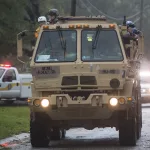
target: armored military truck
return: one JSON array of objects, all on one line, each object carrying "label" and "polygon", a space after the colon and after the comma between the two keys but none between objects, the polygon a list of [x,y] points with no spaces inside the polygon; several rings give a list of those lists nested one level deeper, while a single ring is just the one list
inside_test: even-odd
[{"label": "armored military truck", "polygon": [[120,27],[115,23],[108,22],[105,17],[101,16],[95,17],[92,16],[88,17],[60,17],[58,23],[53,25],[42,25],[35,47],[32,58],[31,64],[33,79],[31,84],[32,90],[32,96],[29,100],[30,114],[30,131],[31,143],[33,147],[47,146],[51,140],[59,140],[65,137],[65,131],[71,128],[78,127],[82,127],[89,129],[111,127],[115,127],[118,132],[119,130],[119,139],[120,145],[136,145],[136,141],[140,138],[142,125],[141,98],[140,82],[139,73],[141,57],[143,56],[143,35],[141,34],[136,40],[131,38],[123,38],[127,31],[127,27],[123,25]]}]

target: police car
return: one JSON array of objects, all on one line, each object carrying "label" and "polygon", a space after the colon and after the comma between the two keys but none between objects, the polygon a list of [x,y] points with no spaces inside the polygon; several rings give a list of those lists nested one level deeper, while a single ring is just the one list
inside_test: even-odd
[{"label": "police car", "polygon": [[31,87],[32,75],[30,74],[19,74],[17,68],[10,66],[12,65],[6,64],[0,64],[0,100],[5,100],[5,102],[10,104],[14,102],[16,100],[25,100],[31,97]]}]

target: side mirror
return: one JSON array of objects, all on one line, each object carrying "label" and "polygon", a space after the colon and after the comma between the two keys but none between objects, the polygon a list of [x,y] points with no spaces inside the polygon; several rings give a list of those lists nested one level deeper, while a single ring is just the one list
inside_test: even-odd
[{"label": "side mirror", "polygon": [[17,55],[18,57],[22,57],[23,53],[23,51],[22,48],[23,50],[22,45],[22,40],[25,35],[26,37],[26,34],[27,30],[25,30],[17,34]]},{"label": "side mirror", "polygon": [[[37,31],[33,31],[29,30],[31,31],[27,30],[25,30],[17,34],[17,57],[22,57],[23,55],[23,39],[26,35],[27,36],[29,35],[26,33],[30,32],[33,33],[31,32],[35,32]],[[34,46],[36,41],[32,41],[32,44],[30,44]]]},{"label": "side mirror", "polygon": [[3,80],[1,81],[6,82],[12,82],[13,79],[12,76],[4,76]]},{"label": "side mirror", "polygon": [[28,35],[24,32],[20,32],[22,33],[18,34],[18,38],[17,36],[18,40],[20,40],[25,36],[26,36]]}]

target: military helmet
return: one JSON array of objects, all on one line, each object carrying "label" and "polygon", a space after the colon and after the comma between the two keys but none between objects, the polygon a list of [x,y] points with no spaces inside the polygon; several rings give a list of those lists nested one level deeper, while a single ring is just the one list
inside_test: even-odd
[{"label": "military helmet", "polygon": [[134,28],[135,26],[135,24],[131,21],[127,21],[126,23],[127,27],[129,27]]},{"label": "military helmet", "polygon": [[57,9],[53,8],[54,9],[50,9],[48,13],[48,15],[53,16],[59,16],[59,13]]}]

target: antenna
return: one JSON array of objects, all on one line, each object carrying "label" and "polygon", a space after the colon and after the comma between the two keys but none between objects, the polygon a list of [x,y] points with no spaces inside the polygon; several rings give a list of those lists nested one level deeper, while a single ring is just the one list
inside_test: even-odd
[{"label": "antenna", "polygon": [[71,3],[71,16],[76,16],[76,0],[72,0]]},{"label": "antenna", "polygon": [[123,25],[126,26],[126,16],[124,16]]}]

